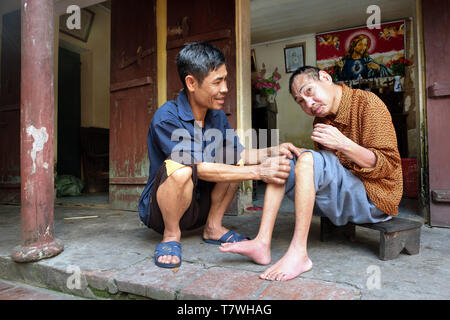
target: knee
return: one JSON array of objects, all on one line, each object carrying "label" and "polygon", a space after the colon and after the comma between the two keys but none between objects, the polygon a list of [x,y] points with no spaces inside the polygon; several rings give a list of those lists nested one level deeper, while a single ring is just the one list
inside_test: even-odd
[{"label": "knee", "polygon": [[214,202],[221,202],[224,198],[226,194],[230,192],[234,194],[237,190],[239,186],[239,183],[235,182],[237,183],[216,183],[216,184],[211,193],[211,201]]},{"label": "knee", "polygon": [[300,171],[309,170],[313,170],[314,164],[314,160],[313,156],[311,152],[303,152],[298,158],[295,167],[295,172],[296,174],[302,172]]},{"label": "knee", "polygon": [[229,183],[229,189],[232,190],[236,191],[238,188],[240,183],[238,182],[232,182],[234,183]]},{"label": "knee", "polygon": [[191,181],[192,177],[192,168],[189,166],[185,166],[176,170],[168,177],[178,185],[184,185],[190,181]]},{"label": "knee", "polygon": [[228,192],[232,193],[234,195],[237,191],[239,187],[240,183],[238,182],[234,182],[236,183],[230,183],[229,186],[228,190],[229,190]]}]

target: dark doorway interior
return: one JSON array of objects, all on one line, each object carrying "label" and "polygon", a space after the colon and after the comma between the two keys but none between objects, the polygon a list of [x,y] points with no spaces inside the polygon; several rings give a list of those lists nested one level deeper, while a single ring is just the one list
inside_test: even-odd
[{"label": "dark doorway interior", "polygon": [[0,72],[1,70],[0,83],[0,190],[0,203],[20,204],[21,200],[20,175],[20,92],[21,70],[21,12],[18,10],[3,15],[2,20]]},{"label": "dark doorway interior", "polygon": [[72,175],[81,179],[81,160],[80,137],[81,112],[80,103],[80,55],[65,49],[59,48],[58,85],[58,125],[57,166],[57,175]]},{"label": "dark doorway interior", "polygon": [[[93,184],[93,180],[98,178],[96,167],[92,170],[92,164],[96,165],[96,161],[101,160],[102,166],[100,171],[108,171],[108,129],[94,128],[81,128],[81,65],[80,54],[60,47],[59,49],[58,78],[58,128],[57,163],[56,167],[58,176],[69,175],[82,179],[84,184],[83,193],[77,196],[73,195],[69,196],[65,195],[60,197],[55,201],[57,205],[70,205],[93,207],[107,207],[108,201],[108,183],[107,176],[102,180],[101,188]],[[89,154],[94,156],[94,163],[86,154],[87,149]],[[99,157],[98,152],[106,154]],[[82,168],[84,168],[84,173],[82,176]],[[86,159],[85,160],[82,166],[82,159]],[[106,167],[102,164],[106,161]],[[87,145],[93,148],[86,148]],[[100,132],[101,139],[98,138]],[[106,136],[106,140],[102,137]]]}]

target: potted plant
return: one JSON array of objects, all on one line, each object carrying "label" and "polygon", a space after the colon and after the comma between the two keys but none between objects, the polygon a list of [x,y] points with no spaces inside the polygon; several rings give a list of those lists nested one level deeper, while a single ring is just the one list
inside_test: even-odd
[{"label": "potted plant", "polygon": [[405,68],[412,65],[412,61],[409,60],[404,58],[400,58],[395,60],[394,60],[387,64],[387,67],[392,71],[392,75],[395,76],[405,76]]},{"label": "potted plant", "polygon": [[265,71],[264,69],[259,71],[258,72],[255,80],[252,81],[252,86],[254,89],[256,94],[258,103],[261,103],[261,98],[266,98],[269,103],[273,103],[275,99],[277,93],[280,88],[279,79],[280,81],[281,75],[277,71],[276,67],[271,76],[267,78],[264,78]]},{"label": "potted plant", "polygon": [[395,60],[387,64],[387,67],[390,68],[390,69],[395,80],[394,85],[394,91],[396,92],[400,92],[403,90],[401,84],[400,78],[404,76],[405,76],[405,68],[408,66],[412,65],[411,61],[402,57]]}]

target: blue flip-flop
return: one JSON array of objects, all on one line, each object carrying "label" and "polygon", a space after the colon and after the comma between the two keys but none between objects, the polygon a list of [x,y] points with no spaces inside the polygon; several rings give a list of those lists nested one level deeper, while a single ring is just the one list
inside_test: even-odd
[{"label": "blue flip-flop", "polygon": [[223,243],[227,243],[240,242],[246,239],[251,240],[252,239],[248,237],[240,234],[234,231],[231,230],[226,233],[219,239],[218,240],[208,239],[203,238],[203,241],[207,243],[219,245]]},{"label": "blue flip-flop", "polygon": [[[159,267],[166,268],[175,268],[180,266],[181,264],[181,252],[182,246],[180,242],[176,241],[168,241],[170,242],[166,242],[160,243],[156,246],[154,260],[155,260],[155,264]],[[160,256],[164,256],[165,255],[171,255],[176,256],[180,259],[179,263],[173,264],[168,264],[159,262],[158,259]]]}]

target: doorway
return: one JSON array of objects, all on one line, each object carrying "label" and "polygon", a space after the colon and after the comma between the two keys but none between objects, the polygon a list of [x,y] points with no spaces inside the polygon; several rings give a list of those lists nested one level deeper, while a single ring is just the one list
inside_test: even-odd
[{"label": "doorway", "polygon": [[[64,194],[57,194],[56,205],[75,205],[99,207],[107,207],[108,201],[108,185],[107,181],[109,173],[108,166],[109,130],[100,128],[83,128],[81,122],[82,115],[81,106],[81,57],[80,53],[60,47],[58,63],[58,89],[57,142],[56,187],[57,182],[64,186]],[[63,180],[57,179],[64,175]],[[99,157],[100,153],[105,154]]]},{"label": "doorway", "polygon": [[81,113],[80,102],[81,93],[80,84],[80,67],[81,63],[79,54],[60,47],[59,50],[58,73],[58,96],[57,135],[58,139],[57,146],[57,175],[71,175],[81,179],[81,159],[80,136]]},{"label": "doorway", "polygon": [[[280,143],[289,141],[295,145],[307,148],[314,148],[310,138],[313,119],[306,117],[295,103],[290,95],[288,86],[290,74],[287,69],[285,49],[294,45],[301,46],[304,50],[304,64],[318,66],[317,49],[321,44],[318,34],[346,30],[346,28],[355,29],[359,26],[364,26],[367,16],[364,5],[359,6],[337,12],[325,12],[321,4],[314,5],[315,9],[321,18],[308,24],[303,23],[310,16],[300,9],[308,1],[299,1],[295,3],[289,3],[290,11],[304,14],[303,19],[285,20],[283,26],[276,27],[268,22],[277,15],[267,13],[278,9],[263,1],[261,5],[252,5],[251,33],[252,63],[254,64],[253,73],[261,69],[267,69],[266,78],[276,67],[281,74],[281,89],[278,93],[276,99],[278,106],[278,127],[280,131]],[[391,98],[400,99],[387,104],[388,109],[402,108],[393,117],[394,124],[405,174],[404,180],[405,190],[399,209],[401,216],[422,221],[427,218],[422,214],[418,198],[418,165],[421,155],[418,149],[419,144],[421,123],[417,121],[420,108],[418,89],[421,85],[418,81],[416,65],[408,69],[402,80],[403,94]],[[405,8],[396,12],[392,7],[382,11],[393,15],[389,18],[383,17],[383,23],[388,23],[397,19],[404,20],[404,57],[417,63],[417,34],[415,24],[415,6],[407,8],[406,1],[398,1],[398,5]],[[394,81],[390,79],[378,79],[378,84],[362,81],[354,84],[361,89],[386,94],[394,90]],[[253,208],[262,208],[265,185],[258,183],[253,196]],[[348,17],[348,25],[333,23],[332,16]],[[263,117],[257,116],[253,105],[253,128],[258,128],[257,121]],[[282,206],[282,211],[293,212],[293,207],[288,202],[289,206]],[[303,21],[295,29],[291,26],[297,21]],[[278,28],[276,36],[273,28]],[[339,48],[344,48],[344,41]],[[332,50],[339,51],[334,46]],[[288,1],[283,1],[286,6]],[[270,31],[265,27],[270,26]],[[341,3],[345,1],[336,1]]]}]

